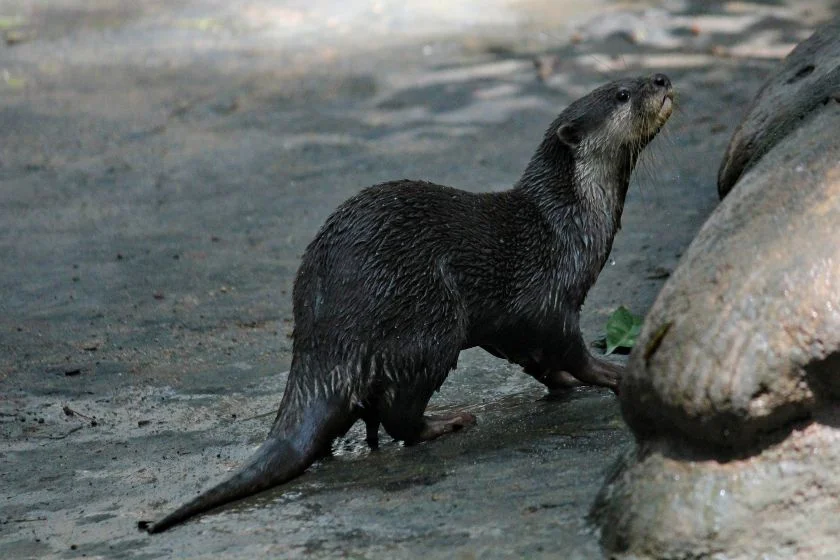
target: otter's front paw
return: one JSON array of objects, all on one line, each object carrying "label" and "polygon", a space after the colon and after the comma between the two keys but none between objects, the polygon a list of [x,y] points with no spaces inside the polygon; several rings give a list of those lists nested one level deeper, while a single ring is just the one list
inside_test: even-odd
[{"label": "otter's front paw", "polygon": [[607,387],[617,394],[619,382],[625,370],[625,366],[591,356],[589,358],[584,366],[578,371],[574,373],[575,377],[586,384],[591,385]]}]

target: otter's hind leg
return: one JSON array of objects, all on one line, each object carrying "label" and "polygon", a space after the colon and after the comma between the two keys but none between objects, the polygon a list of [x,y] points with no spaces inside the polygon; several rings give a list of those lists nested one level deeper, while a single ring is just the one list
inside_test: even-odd
[{"label": "otter's hind leg", "polygon": [[395,439],[402,441],[409,445],[433,439],[445,434],[457,431],[476,422],[475,416],[466,412],[456,412],[444,415],[424,415],[425,409],[433,391],[421,391],[397,389],[394,398],[380,409],[380,418],[387,433]]},{"label": "otter's hind leg", "polygon": [[431,440],[447,433],[458,431],[467,426],[475,424],[476,420],[474,415],[465,411],[459,411],[444,415],[425,415],[424,418],[425,425],[420,435],[420,440]]},{"label": "otter's hind leg", "polygon": [[380,421],[378,417],[374,415],[363,415],[362,418],[365,423],[366,429],[366,438],[365,440],[371,450],[377,450],[379,446],[379,437],[378,430],[379,432]]},{"label": "otter's hind leg", "polygon": [[428,403],[433,393],[442,385],[450,370],[455,367],[460,349],[461,337],[455,336],[457,323],[453,322],[452,336],[446,339],[450,344],[428,344],[428,351],[411,356],[403,354],[401,364],[395,364],[395,368],[401,365],[405,368],[390,376],[390,384],[379,394],[378,407],[379,413],[378,417],[387,433],[397,440],[403,441],[408,445],[436,438],[444,434],[456,431],[475,422],[475,416],[465,412],[457,412],[445,415],[424,415]]},{"label": "otter's hind leg", "polygon": [[[446,415],[425,416],[424,412],[432,395],[442,384],[450,371],[456,367],[458,356],[467,336],[468,315],[456,282],[445,259],[439,259],[432,280],[433,284],[421,300],[422,306],[418,311],[418,320],[410,330],[410,341],[396,339],[392,345],[382,344],[383,355],[392,357],[387,362],[390,369],[384,368],[378,372],[387,382],[379,396],[379,419],[389,435],[410,445],[422,441],[430,440],[475,423],[475,418],[471,413],[459,412]],[[416,300],[415,294],[406,294],[406,301]]]}]

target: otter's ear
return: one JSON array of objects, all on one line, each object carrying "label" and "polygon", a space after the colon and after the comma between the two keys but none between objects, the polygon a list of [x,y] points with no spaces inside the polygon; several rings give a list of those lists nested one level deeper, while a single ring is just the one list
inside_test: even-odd
[{"label": "otter's ear", "polygon": [[564,123],[558,127],[556,133],[561,142],[565,143],[571,148],[576,148],[580,143],[582,139],[578,127],[570,123]]}]

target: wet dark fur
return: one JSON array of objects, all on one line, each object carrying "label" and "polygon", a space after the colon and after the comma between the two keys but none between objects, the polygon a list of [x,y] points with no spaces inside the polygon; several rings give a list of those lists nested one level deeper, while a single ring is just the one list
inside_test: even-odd
[{"label": "wet dark fur", "polygon": [[[380,423],[391,437],[411,443],[439,435],[428,431],[423,414],[429,399],[455,366],[460,350],[477,346],[522,365],[526,371],[552,388],[556,373],[567,372],[584,382],[615,387],[615,377],[605,376],[586,348],[579,331],[579,310],[608,257],[620,220],[629,179],[638,154],[665,121],[652,117],[670,93],[670,82],[661,76],[609,83],[572,104],[552,124],[520,180],[509,192],[475,194],[426,182],[398,181],[369,187],[333,212],[302,258],[293,295],[295,323],[293,358],[287,386],[268,440],[240,472],[147,529],[159,532],[193,515],[281,483],[300,474],[359,418],[368,424],[368,442],[375,446]],[[581,187],[580,158],[591,158],[598,177]],[[603,125],[623,108],[636,119],[608,130]],[[629,102],[616,99],[621,89],[633,94]]]}]

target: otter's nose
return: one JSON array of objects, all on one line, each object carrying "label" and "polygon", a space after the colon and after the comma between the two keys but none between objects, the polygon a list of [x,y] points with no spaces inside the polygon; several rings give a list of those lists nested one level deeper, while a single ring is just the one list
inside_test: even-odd
[{"label": "otter's nose", "polygon": [[659,88],[668,89],[671,87],[671,81],[666,75],[661,73],[656,73],[651,78],[652,83]]}]

